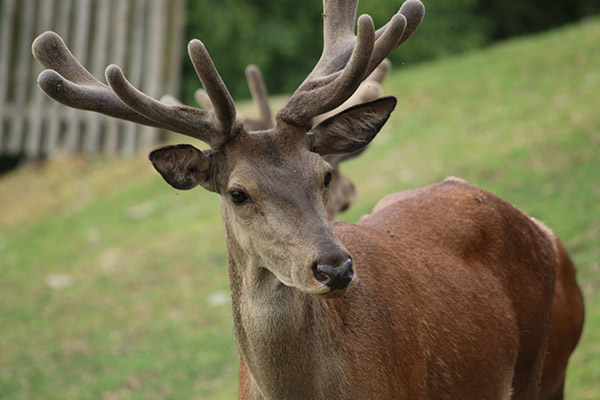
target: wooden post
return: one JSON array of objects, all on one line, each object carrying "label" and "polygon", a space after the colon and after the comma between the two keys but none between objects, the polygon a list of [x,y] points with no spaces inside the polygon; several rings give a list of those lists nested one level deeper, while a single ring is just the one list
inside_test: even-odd
[{"label": "wooden post", "polygon": [[[111,51],[109,52],[110,62],[121,66],[127,72],[131,64],[127,58],[127,50],[136,46],[129,46],[130,39],[127,27],[130,20],[131,5],[130,0],[116,0],[117,7],[113,7],[113,14],[112,18],[113,24],[110,35],[111,39]],[[135,126],[135,124],[118,120],[113,118],[107,118],[104,142],[104,151],[107,155],[114,156],[118,154],[119,140],[122,135],[119,133],[128,125]]]},{"label": "wooden post", "polygon": [[[25,152],[27,159],[35,159],[41,156],[41,140],[43,128],[42,123],[43,118],[42,113],[49,103],[41,90],[34,88],[32,96],[32,100],[29,108],[30,112],[29,119],[31,122],[25,145]],[[46,0],[42,3],[38,18],[38,25],[36,29],[36,35],[52,28],[53,12],[55,9],[55,0]],[[37,75],[41,72],[42,68],[37,62],[33,70],[34,74],[30,79],[37,79]]]},{"label": "wooden post", "polygon": [[3,5],[0,32],[0,121],[0,154],[5,151],[3,144],[5,122],[8,126],[9,117],[9,113],[7,109],[7,99],[9,95],[9,77],[11,72],[10,55],[13,39],[12,35],[14,23],[16,19],[16,0],[4,0]]},{"label": "wooden post", "polygon": [[25,113],[28,91],[31,86],[29,81],[31,65],[32,65],[31,58],[30,44],[33,39],[33,32],[35,17],[35,7],[34,0],[22,0],[23,6],[23,18],[19,32],[17,43],[17,48],[18,52],[17,59],[15,95],[14,100],[14,106],[11,111],[11,117],[13,121],[9,133],[8,142],[6,147],[7,153],[15,155],[21,152],[26,124],[25,117]]},{"label": "wooden post", "polygon": [[[146,10],[144,0],[135,0],[132,22],[131,42],[134,44],[129,50],[130,58],[129,78],[132,84],[137,87],[141,87],[142,81],[142,75],[144,67],[144,48],[145,50],[144,39],[146,36],[146,27],[144,22],[146,18],[145,14]],[[134,153],[136,149],[136,139],[141,129],[138,125],[131,123],[126,123],[121,150],[121,155],[130,155]]]},{"label": "wooden post", "polygon": [[168,44],[181,43],[181,45],[168,45],[164,51],[169,62],[168,67],[168,80],[166,93],[174,95],[178,98],[181,98],[179,91],[181,84],[181,62],[184,49],[186,44],[184,40],[185,36],[185,0],[175,0],[171,3],[172,13],[169,23],[171,27],[169,30],[171,34],[168,38]]},{"label": "wooden post", "polygon": [[33,38],[46,30],[54,30],[62,37],[77,58],[98,79],[103,80],[104,68],[111,63],[120,64],[133,85],[157,99],[166,93],[177,94],[180,82],[180,69],[181,53],[185,47],[183,39],[185,0],[3,0],[0,33],[0,153],[24,154],[29,160],[83,151],[90,154],[100,152],[128,155],[154,144],[158,137],[158,129],[144,128],[144,135],[139,135],[142,129],[139,125],[63,106],[47,98],[35,84],[42,67],[34,61],[30,51]]},{"label": "wooden post", "polygon": [[[79,0],[75,2],[76,8],[76,13],[74,35],[73,41],[74,45],[72,50],[75,56],[83,65],[87,65],[88,55],[88,39],[90,25],[91,7],[91,0]],[[68,127],[63,150],[68,154],[76,153],[79,149],[81,131],[83,125],[81,119],[81,111],[69,107],[67,114],[67,123]]]},{"label": "wooden post", "polygon": [[[55,101],[50,101],[46,107],[46,113],[47,129],[42,145],[42,151],[49,159],[61,153],[61,132],[63,124],[63,120],[66,113],[66,108]],[[70,34],[69,23],[72,10],[72,0],[58,0],[57,13],[54,29],[69,44]]]},{"label": "wooden post", "polygon": [[[94,76],[99,77],[103,76],[106,61],[108,53],[108,42],[111,14],[111,8],[109,4],[97,2],[95,18],[95,28],[92,34],[92,51],[90,55],[90,71]],[[98,152],[102,123],[107,119],[96,113],[86,113],[86,120],[87,127],[83,143],[83,150],[87,153],[94,153]]]},{"label": "wooden post", "polygon": [[[146,44],[148,51],[145,63],[145,70],[146,74],[145,79],[147,83],[145,90],[148,95],[155,98],[163,96],[161,82],[163,80],[166,27],[164,16],[167,10],[165,0],[152,0],[152,8],[148,19],[147,40]],[[140,144],[140,149],[146,149],[154,145],[158,138],[158,129],[143,126],[142,130]]]}]

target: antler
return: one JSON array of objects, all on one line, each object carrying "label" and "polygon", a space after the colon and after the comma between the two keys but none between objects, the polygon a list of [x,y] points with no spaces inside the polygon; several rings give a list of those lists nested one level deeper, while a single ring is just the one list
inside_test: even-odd
[{"label": "antler", "polygon": [[[270,109],[268,95],[265,83],[260,69],[255,65],[251,64],[246,67],[245,73],[249,88],[254,102],[258,109],[259,115],[258,119],[243,117],[243,122],[244,126],[248,131],[265,130],[273,128],[272,114]],[[195,100],[205,109],[209,110],[213,108],[212,101],[204,89],[198,89],[195,93]]]},{"label": "antler", "polygon": [[384,59],[390,52],[409,38],[419,25],[424,15],[424,8],[420,0],[407,0],[386,25],[376,31],[371,17],[365,14],[358,18],[357,36],[354,30],[358,0],[323,0],[324,14],[324,45],[322,55],[312,71],[281,110],[276,115],[276,121],[299,126],[310,126],[312,117],[329,111],[339,106],[354,93],[360,84]]},{"label": "antler", "polygon": [[377,82],[381,84],[385,79],[387,75],[391,68],[391,61],[388,59],[384,59],[371,74],[365,81],[373,81]]},{"label": "antler", "polygon": [[[243,121],[244,127],[249,131],[266,130],[273,127],[272,117],[267,90],[261,71],[257,66],[252,64],[246,67],[246,76],[253,100],[259,111],[259,118],[257,119],[243,116]],[[380,97],[383,89],[381,85],[391,68],[391,63],[388,59],[384,59],[370,75],[363,81],[355,92],[341,105],[333,110],[327,112],[313,117],[312,124],[315,125],[320,122],[341,111],[358,104],[374,100]],[[195,100],[204,109],[209,110],[213,108],[210,98],[204,89],[198,89],[195,93]],[[169,103],[176,103],[181,104],[178,100],[169,95],[165,95],[160,100]]]},{"label": "antler", "polygon": [[[248,84],[254,103],[258,109],[259,115],[258,119],[243,116],[243,123],[245,128],[249,131],[265,130],[273,128],[273,124],[266,85],[260,70],[256,65],[251,64],[247,66],[245,71]],[[355,105],[373,100],[381,96],[382,89],[381,84],[387,75],[391,67],[391,63],[388,59],[384,59],[371,74],[362,82],[357,90],[341,105],[335,109],[323,114],[318,115],[313,118],[312,123],[314,125],[343,110]],[[198,89],[195,93],[195,100],[201,107],[207,110],[213,109],[212,103],[208,95],[204,89]],[[169,95],[165,95],[160,100],[169,103],[176,103],[181,104],[178,100]]]},{"label": "antler", "polygon": [[313,126],[342,111],[356,105],[374,100],[380,97],[383,91],[382,85],[381,84],[385,78],[391,67],[391,63],[388,59],[384,59],[380,65],[362,82],[358,88],[346,101],[336,108],[325,113],[313,117],[312,122]]},{"label": "antler", "polygon": [[268,129],[273,127],[272,116],[269,104],[268,94],[261,71],[256,65],[249,65],[245,70],[245,72],[249,87],[253,100],[257,107],[259,112],[259,119],[246,119],[245,125],[249,127],[250,130],[261,129]]},{"label": "antler", "polygon": [[71,107],[99,112],[114,117],[154,127],[166,129],[202,140],[217,149],[232,134],[236,118],[235,106],[231,97],[202,42],[194,40],[189,43],[188,52],[198,76],[215,106],[212,110],[207,111],[178,104],[170,104],[155,100],[134,88],[126,79],[118,66],[112,65],[108,66],[105,73],[109,86],[102,83],[92,76],[75,58],[69,50],[60,36],[53,32],[45,32],[34,41],[32,48],[34,56],[46,69],[38,76],[38,85],[50,97]]}]

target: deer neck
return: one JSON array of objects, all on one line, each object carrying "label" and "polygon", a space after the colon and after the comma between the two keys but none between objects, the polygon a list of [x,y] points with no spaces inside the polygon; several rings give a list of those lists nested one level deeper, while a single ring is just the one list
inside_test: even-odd
[{"label": "deer neck", "polygon": [[328,315],[335,312],[326,300],[317,299],[296,289],[282,285],[276,277],[264,267],[265,261],[251,249],[244,249],[235,238],[226,218],[224,218],[228,252],[228,262],[235,332],[241,354],[251,374],[255,391],[259,398],[290,399],[325,398],[333,392],[340,400],[347,381],[341,361],[342,348],[336,344],[334,328],[327,323]]}]

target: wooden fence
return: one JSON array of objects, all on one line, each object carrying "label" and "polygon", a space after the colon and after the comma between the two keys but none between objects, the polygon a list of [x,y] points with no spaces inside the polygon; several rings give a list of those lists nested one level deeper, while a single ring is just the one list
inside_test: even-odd
[{"label": "wooden fence", "polygon": [[0,33],[0,154],[21,155],[29,159],[35,159],[79,152],[115,155],[127,155],[152,145],[158,138],[158,130],[111,118],[95,113],[68,108],[46,97],[36,84],[37,77],[43,69],[31,55],[31,44],[34,38],[46,30],[53,30],[60,34],[76,57],[100,80],[104,81],[104,68],[111,63],[121,66],[131,83],[155,99],[166,93],[177,94],[180,83],[180,63],[185,45],[183,38],[185,0],[1,0]]}]

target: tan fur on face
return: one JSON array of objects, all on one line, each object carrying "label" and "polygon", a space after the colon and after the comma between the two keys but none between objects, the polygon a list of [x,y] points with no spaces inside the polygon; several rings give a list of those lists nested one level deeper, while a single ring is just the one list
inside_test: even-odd
[{"label": "tan fur on face", "polygon": [[[282,284],[300,289],[312,294],[324,294],[330,290],[317,281],[311,268],[316,261],[323,257],[324,252],[336,251],[344,254],[348,254],[337,238],[329,231],[325,206],[329,190],[324,187],[324,175],[332,169],[320,156],[301,147],[306,142],[299,142],[297,148],[292,149],[296,157],[283,159],[274,146],[279,138],[269,138],[267,132],[238,138],[243,149],[238,162],[233,165],[224,185],[222,205],[225,223],[231,225],[231,233],[242,247],[261,257],[254,261],[273,273]],[[251,198],[247,203],[239,205],[230,201],[226,193],[235,189],[243,190]],[[236,153],[227,154],[228,160],[236,160]],[[272,147],[263,145],[270,140],[274,143]],[[269,168],[265,168],[264,163],[269,163]]]}]

